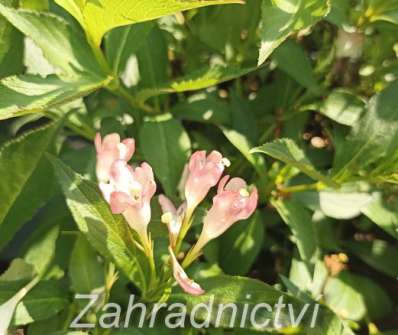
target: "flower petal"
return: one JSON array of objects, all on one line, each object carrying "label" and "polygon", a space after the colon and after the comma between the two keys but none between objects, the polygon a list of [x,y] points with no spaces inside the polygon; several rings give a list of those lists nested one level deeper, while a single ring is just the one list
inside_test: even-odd
[{"label": "flower petal", "polygon": [[111,195],[110,200],[110,204],[112,212],[112,213],[116,214],[120,214],[127,210],[129,206],[130,204],[131,206],[131,198],[126,193],[122,192],[113,192]]},{"label": "flower petal", "polygon": [[119,158],[126,161],[127,162],[131,159],[134,154],[135,150],[135,140],[133,139],[128,139],[130,138],[123,140],[120,146],[121,150],[120,148],[119,154]]},{"label": "flower petal", "polygon": [[199,296],[204,294],[205,292],[200,286],[200,285],[195,282],[188,277],[184,270],[179,263],[172,249],[169,246],[169,252],[171,256],[172,263],[173,269],[173,274],[175,279],[180,286],[185,292],[194,296]]},{"label": "flower petal", "polygon": [[234,177],[236,178],[232,178],[227,184],[224,189],[228,191],[228,190],[238,192],[241,190],[246,188],[247,187],[247,183],[243,179]]},{"label": "flower petal", "polygon": [[173,203],[172,202],[169,198],[162,194],[158,196],[158,201],[161,207],[163,213],[172,213],[173,215],[176,214],[177,210]]}]

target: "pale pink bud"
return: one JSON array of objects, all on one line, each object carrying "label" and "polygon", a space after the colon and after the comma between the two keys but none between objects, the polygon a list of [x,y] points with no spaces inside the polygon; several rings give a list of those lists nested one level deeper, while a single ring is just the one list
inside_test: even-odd
[{"label": "pale pink bud", "polygon": [[210,189],[212,187],[216,185],[220,179],[225,167],[229,163],[219,152],[215,151],[211,152],[206,158],[206,151],[196,151],[191,157],[188,166],[188,172],[185,187],[185,195],[187,203],[187,209],[191,212],[195,209],[200,202],[204,200]]},{"label": "pale pink bud", "polygon": [[257,206],[258,198],[258,193],[256,188],[253,188],[250,194],[246,183],[242,178],[233,178],[229,180],[230,176],[225,176],[219,183],[217,194],[213,199],[213,205],[204,218],[204,226],[201,235],[199,239],[197,248],[201,249],[211,240],[220,236],[236,222],[242,220],[249,218],[254,212]]},{"label": "pale pink bud", "polygon": [[121,142],[120,136],[116,133],[109,134],[102,139],[100,134],[98,132],[95,139],[95,144],[97,155],[97,164],[96,169],[97,177],[100,182],[108,182],[110,178],[110,173],[112,165],[116,160],[123,160],[127,162],[131,159],[135,151],[135,143],[134,139],[126,139]]},{"label": "pale pink bud", "polygon": [[182,222],[186,211],[186,205],[184,202],[177,210],[176,208],[170,199],[163,195],[160,195],[158,199],[160,205],[163,213],[162,218],[162,222],[166,224],[168,228],[169,232],[170,244],[173,248],[176,246],[178,237],[182,226]]},{"label": "pale pink bud", "polygon": [[185,292],[194,296],[199,296],[204,294],[206,292],[200,287],[201,286],[189,278],[182,267],[179,263],[171,247],[169,247],[169,252],[171,256],[172,263],[173,269],[173,274],[175,279],[179,285]]},{"label": "pale pink bud", "polygon": [[113,214],[123,214],[130,227],[138,233],[145,243],[147,242],[147,227],[151,218],[151,214],[150,201],[156,191],[156,186],[152,169],[147,163],[140,164],[142,165],[134,169],[123,160],[118,160],[112,164],[110,184],[113,186],[109,201]]}]

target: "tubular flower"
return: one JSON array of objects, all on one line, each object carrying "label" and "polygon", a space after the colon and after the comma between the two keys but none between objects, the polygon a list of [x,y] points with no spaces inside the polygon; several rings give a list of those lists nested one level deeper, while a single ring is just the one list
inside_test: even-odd
[{"label": "tubular flower", "polygon": [[114,214],[122,214],[132,229],[136,231],[140,237],[147,251],[151,244],[148,236],[147,227],[151,218],[151,213],[150,202],[156,190],[156,186],[152,169],[149,164],[143,163],[138,167],[134,169],[123,160],[118,160],[113,163],[111,170],[110,182],[107,187],[102,189],[105,199],[109,199],[110,208]]},{"label": "tubular flower", "polygon": [[175,248],[180,231],[182,226],[182,222],[185,215],[186,208],[186,204],[184,202],[177,210],[173,203],[172,203],[170,199],[163,195],[160,195],[158,200],[162,210],[163,214],[161,219],[163,223],[167,225],[169,232],[170,244],[172,248]]},{"label": "tubular flower", "polygon": [[171,247],[169,247],[169,252],[171,256],[172,263],[173,269],[173,275],[175,279],[182,289],[187,293],[195,296],[199,296],[204,294],[206,292],[200,287],[201,286],[189,278],[182,267],[179,263]]},{"label": "tubular flower", "polygon": [[217,151],[212,151],[207,157],[205,151],[196,151],[191,157],[188,166],[188,171],[185,184],[185,196],[187,203],[187,211],[192,212],[204,198],[205,198],[211,187],[215,186],[220,179],[225,167],[229,165],[229,161],[225,158]]},{"label": "tubular flower", "polygon": [[254,212],[257,206],[258,198],[258,193],[256,188],[249,192],[246,182],[240,178],[233,178],[229,180],[230,176],[225,176],[219,183],[217,194],[213,199],[213,205],[207,214],[204,219],[204,224],[202,232],[197,244],[195,247],[196,251],[200,251],[208,242],[220,236],[236,222],[242,220],[249,218]]},{"label": "tubular flower", "polygon": [[98,132],[95,139],[95,146],[97,154],[97,159],[96,172],[98,180],[102,183],[107,183],[110,179],[110,175],[112,164],[117,160],[123,160],[127,162],[131,159],[135,151],[135,143],[134,139],[126,139],[121,142],[120,136],[116,133],[109,134],[102,139],[100,134]]}]

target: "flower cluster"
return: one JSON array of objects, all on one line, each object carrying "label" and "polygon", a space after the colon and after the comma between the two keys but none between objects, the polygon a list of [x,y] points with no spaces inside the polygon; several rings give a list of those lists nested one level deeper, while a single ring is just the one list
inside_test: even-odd
[{"label": "flower cluster", "polygon": [[[178,208],[164,195],[159,195],[158,200],[163,213],[161,220],[168,226],[170,244],[169,248],[174,278],[184,291],[193,295],[200,295],[204,293],[203,289],[188,277],[184,270],[188,266],[201,255],[203,248],[212,240],[220,236],[237,221],[246,219],[252,215],[257,207],[258,195],[256,187],[250,189],[243,179],[226,176],[222,177],[225,168],[230,162],[215,150],[207,156],[205,151],[197,151],[191,157],[183,175],[183,185],[185,200]],[[100,189],[114,214],[122,214],[131,228],[138,234],[142,248],[148,257],[153,257],[153,248],[151,239],[148,233],[148,225],[151,220],[151,211],[150,202],[156,191],[156,185],[151,165],[144,163],[134,168],[128,164],[135,151],[135,143],[134,139],[121,140],[119,135],[115,134],[106,135],[103,140],[98,133],[95,140],[97,155],[97,164],[96,171]],[[181,266],[176,256],[179,254],[182,242],[191,227],[194,211],[205,198],[211,189],[218,184],[217,194],[213,197],[213,204],[204,218],[202,231],[197,242],[185,257]]]}]

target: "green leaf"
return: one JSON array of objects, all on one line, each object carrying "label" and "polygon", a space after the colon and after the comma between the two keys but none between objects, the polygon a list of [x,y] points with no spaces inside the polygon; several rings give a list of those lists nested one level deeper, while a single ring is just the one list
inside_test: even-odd
[{"label": "green leaf", "polygon": [[52,14],[44,12],[38,12],[27,10],[10,8],[0,4],[0,14],[2,15],[19,30],[25,35],[31,38],[42,50],[44,55],[51,64],[57,68],[59,76],[64,79],[75,79],[83,73],[88,73],[92,76],[101,76],[100,67],[82,34],[61,18]]},{"label": "green leaf", "polygon": [[[14,74],[22,72],[23,68],[23,37],[4,17],[0,17],[0,78],[2,78]],[[14,0],[3,0],[2,3],[8,6],[13,6],[17,5],[18,1]]]},{"label": "green leaf", "polygon": [[[158,90],[162,84],[166,82],[168,78],[168,71],[169,65],[167,40],[163,31],[158,26],[154,26],[136,54],[138,62],[139,74],[139,80],[138,84],[142,87],[150,89]],[[152,46],[154,45],[158,46],[155,48]]]},{"label": "green leaf", "polygon": [[361,116],[364,111],[365,107],[365,103],[359,98],[353,94],[345,90],[337,89],[330,94],[326,99],[323,104],[320,110],[321,113],[336,122],[348,126],[354,126]]},{"label": "green leaf", "polygon": [[300,45],[290,40],[288,40],[279,47],[275,51],[273,55],[273,59],[277,61],[278,66],[281,70],[285,72],[293,78],[299,83],[303,86],[313,91],[318,91],[319,89],[318,83],[315,77],[313,68],[310,60],[307,54]]},{"label": "green leaf", "polygon": [[25,75],[15,76],[6,78],[0,81],[0,120],[16,117],[28,114],[45,112],[50,108],[75,100],[81,97],[85,96],[107,84],[107,80],[100,81],[96,78],[85,77],[75,82],[66,82],[54,76],[43,78],[39,76]]},{"label": "green leaf", "polygon": [[329,279],[326,284],[324,293],[327,305],[338,315],[346,319],[357,321],[361,320],[365,315],[369,315],[370,318],[375,320],[386,316],[393,311],[392,301],[382,288],[370,279],[346,271],[342,271],[337,277]]},{"label": "green leaf", "polygon": [[232,65],[224,66],[226,65],[214,65],[194,72],[181,78],[175,80],[163,86],[153,89],[143,89],[137,93],[138,99],[143,102],[152,97],[164,94],[179,93],[200,90],[214,86],[215,86],[224,82],[238,78],[251,72],[256,69],[251,67],[244,68]]},{"label": "green leaf", "polygon": [[260,65],[265,62],[275,49],[283,43],[291,34],[307,28],[311,26],[324,17],[329,12],[329,5],[327,0],[291,0],[287,1],[279,0],[263,0],[262,11],[261,45],[258,63]]},{"label": "green leaf", "polygon": [[256,260],[262,248],[265,234],[263,221],[259,211],[249,219],[235,225],[222,236],[219,241],[219,262],[221,267],[227,274],[234,275],[244,275],[249,271]]},{"label": "green leaf", "polygon": [[372,267],[394,278],[398,278],[398,248],[384,241],[380,240],[375,240],[373,241],[365,241],[361,242],[353,241],[347,241],[345,244],[351,252],[352,252],[366,263]]},{"label": "green leaf", "polygon": [[[20,302],[33,287],[38,283],[39,279],[35,278],[25,286],[23,286],[22,282],[17,282],[17,286],[13,287],[11,292],[6,293],[6,297],[2,299],[1,294],[2,296],[1,287],[3,286],[4,282],[0,282],[0,334],[6,334],[12,321],[13,316],[17,306]],[[9,283],[11,286],[11,283],[5,282],[8,286]]]},{"label": "green leaf", "polygon": [[174,106],[172,110],[174,117],[182,119],[197,122],[210,123],[218,125],[229,126],[231,125],[231,113],[229,104],[212,94],[200,95],[202,94],[193,96],[196,98],[191,101],[183,101]]},{"label": "green leaf", "polygon": [[395,200],[391,203],[384,199],[382,193],[376,193],[373,198],[373,201],[366,207],[361,210],[363,214],[392,236],[398,239],[398,200]]},{"label": "green leaf", "polygon": [[246,158],[248,162],[252,164],[255,169],[260,176],[265,176],[265,162],[263,158],[259,156],[255,156],[251,154],[251,149],[253,145],[248,138],[248,137],[234,129],[232,129],[225,127],[220,127],[222,131],[225,136],[234,147],[236,147],[242,155]]},{"label": "green leaf", "polygon": [[31,9],[39,11],[44,11],[49,9],[49,5],[48,0],[21,0],[21,7],[27,9]]},{"label": "green leaf", "polygon": [[383,2],[385,1],[375,0],[371,1],[371,2],[369,10],[371,10],[370,20],[371,22],[380,21],[384,21],[392,23],[398,25],[398,1],[394,0],[391,0],[387,3]]},{"label": "green leaf", "polygon": [[235,3],[242,3],[238,0],[210,0],[206,1],[196,0],[189,1],[169,0],[165,0],[154,2],[150,0],[146,0],[138,2],[127,1],[115,6],[114,0],[90,0],[86,1],[76,0],[56,0],[56,3],[63,7],[78,20],[85,30],[95,47],[99,47],[105,33],[116,27],[138,23],[155,19],[182,11],[212,5]]},{"label": "green leaf", "polygon": [[344,186],[343,188],[338,190],[326,190],[319,192],[319,202],[320,208],[325,215],[332,218],[343,220],[347,220],[352,219],[360,215],[362,210],[368,206],[372,201],[372,195],[366,192],[358,190],[359,191],[351,190],[351,191]]},{"label": "green leaf", "polygon": [[339,181],[345,180],[368,167],[372,163],[378,162],[391,157],[396,153],[398,146],[398,115],[396,111],[398,108],[398,101],[396,98],[396,93],[398,89],[398,80],[383,91],[372,98],[368,106],[368,110],[352,129],[349,135],[341,145],[336,146],[336,152],[333,170]]},{"label": "green leaf", "polygon": [[355,280],[348,271],[340,274],[338,278],[331,278],[327,281],[324,292],[325,297],[328,307],[332,309],[335,313],[345,319],[360,320],[366,315],[366,307],[364,299],[361,293],[357,291],[357,288],[353,281]]},{"label": "green leaf", "polygon": [[143,46],[151,30],[154,26],[153,22],[145,22],[139,24],[117,28],[109,32],[106,37],[105,42],[105,48],[107,59],[111,65],[114,72],[119,75],[124,71],[129,58]]},{"label": "green leaf", "polygon": [[333,180],[317,171],[310,161],[308,159],[303,151],[297,146],[293,140],[289,139],[278,139],[273,142],[264,144],[260,147],[255,148],[251,150],[251,153],[264,153],[276,159],[278,159],[289,165],[291,165],[295,167],[315,180],[317,180],[329,186],[334,187],[338,186]]},{"label": "green leaf", "polygon": [[[196,38],[191,38],[190,44],[197,46],[197,39],[208,46],[213,50],[225,55],[228,61],[238,59],[242,54],[245,56],[252,51],[250,47],[257,44],[257,33],[261,12],[261,1],[246,1],[244,6],[220,6],[216,8],[206,8],[198,12],[189,23],[190,29]],[[197,56],[194,50],[188,50],[193,57]],[[245,37],[243,40],[241,32],[245,31]],[[217,30],[217,33],[214,33],[214,26]],[[188,59],[192,58],[188,56]]]},{"label": "green leaf", "polygon": [[52,182],[52,170],[47,161],[43,156],[46,151],[51,150],[58,128],[58,124],[50,124],[41,128],[26,133],[15,140],[4,145],[0,151],[0,173],[3,177],[0,181],[0,192],[2,195],[2,200],[0,203],[0,250],[6,245],[27,220],[31,219],[34,214],[45,202],[52,194],[54,188]]},{"label": "green leaf", "polygon": [[179,182],[181,178],[183,170],[189,156],[191,147],[190,139],[179,121],[174,119],[169,115],[162,116],[146,120],[140,131],[140,141],[143,154],[146,160],[150,163],[163,186],[167,195],[172,196],[176,195]]},{"label": "green leaf", "polygon": [[302,260],[309,262],[314,261],[317,255],[318,247],[316,230],[309,211],[299,203],[293,200],[273,200],[272,204],[277,210],[281,217],[291,230]]},{"label": "green leaf", "polygon": [[344,24],[348,24],[349,20],[349,13],[351,8],[350,3],[345,0],[333,0],[335,1],[331,1],[331,8],[329,13],[326,18],[326,19],[334,24],[339,27],[342,28]]},{"label": "green leaf", "polygon": [[[283,293],[268,285],[259,281],[247,278],[227,276],[220,276],[201,280],[200,283],[207,293],[196,297],[181,293],[174,293],[171,297],[171,301],[176,301],[184,303],[188,307],[188,311],[192,311],[192,309],[202,303],[208,306],[209,302],[213,300],[212,307],[209,308],[210,316],[206,308],[197,309],[195,315],[198,320],[210,320],[213,325],[217,322],[217,315],[220,317],[219,322],[219,327],[228,328],[238,328],[258,330],[262,332],[267,331],[275,331],[274,324],[276,308],[274,308],[278,300],[282,298],[284,304],[291,304],[295,319],[302,310],[304,303]],[[335,322],[339,323],[338,319],[334,316],[326,309],[320,308],[318,319],[314,328],[310,328],[313,307],[311,303],[300,324],[301,328],[304,329],[306,334],[319,335],[329,334],[340,335],[341,325],[334,325]],[[232,304],[237,307],[237,315],[242,315],[244,306],[251,310],[257,305],[267,303],[272,308],[271,312],[264,308],[258,309],[256,316],[257,323],[264,323],[263,327],[257,329],[251,324],[249,315],[242,326],[240,317],[233,318],[232,309],[227,307],[223,313],[217,312],[223,305]],[[291,327],[291,317],[286,307],[280,311],[278,318],[279,324],[286,328],[285,330],[297,331],[297,328]],[[332,327],[340,331],[331,332]],[[266,326],[265,323],[268,319],[269,321]]]},{"label": "green leaf", "polygon": [[98,262],[96,253],[93,250],[91,246],[83,236],[79,236],[76,242],[70,258],[69,273],[73,288],[76,293],[88,294],[91,293],[96,289],[103,287],[105,279],[103,266]]},{"label": "green leaf", "polygon": [[113,262],[123,271],[125,275],[139,287],[142,288],[146,283],[145,279],[137,260],[138,255],[135,249],[130,230],[127,224],[121,216],[114,216],[100,194],[96,185],[84,179],[69,168],[58,159],[50,158],[53,164],[58,178],[64,192],[68,206],[77,224],[79,229],[91,244],[99,253]]},{"label": "green leaf", "polygon": [[[65,308],[68,303],[68,295],[66,290],[60,283],[53,281],[42,281],[28,293],[17,306],[14,317],[14,324],[19,326],[28,324],[37,321],[47,319],[55,315],[60,311]],[[0,304],[2,304],[13,296],[19,289],[21,287],[20,282],[8,282],[6,283],[0,282]]]},{"label": "green leaf", "polygon": [[24,258],[26,262],[34,266],[36,272],[39,276],[43,276],[48,269],[55,255],[56,244],[60,231],[60,226],[54,226],[43,235],[36,239],[33,245],[31,245]]},{"label": "green leaf", "polygon": [[11,263],[7,270],[0,276],[0,281],[5,282],[19,281],[23,281],[32,279],[35,273],[35,270],[33,266],[22,259],[18,258],[15,258]]}]

